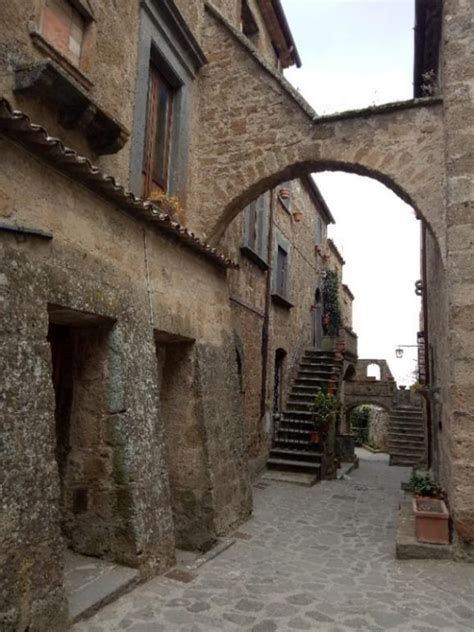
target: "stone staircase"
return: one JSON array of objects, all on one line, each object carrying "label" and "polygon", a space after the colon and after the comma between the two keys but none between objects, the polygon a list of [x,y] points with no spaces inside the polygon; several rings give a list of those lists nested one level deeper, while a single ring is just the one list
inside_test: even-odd
[{"label": "stone staircase", "polygon": [[418,407],[410,406],[400,406],[392,409],[390,413],[389,440],[390,465],[408,466],[411,467],[419,465],[423,465],[425,458],[425,423],[423,409]]},{"label": "stone staircase", "polygon": [[310,434],[313,429],[311,408],[313,399],[319,388],[325,388],[336,393],[342,366],[342,361],[337,353],[311,350],[307,350],[302,357],[296,378],[292,386],[285,409],[276,423],[274,444],[271,450],[267,464],[269,470],[307,474],[313,478],[312,484],[324,476],[323,450],[320,444],[310,442]]}]

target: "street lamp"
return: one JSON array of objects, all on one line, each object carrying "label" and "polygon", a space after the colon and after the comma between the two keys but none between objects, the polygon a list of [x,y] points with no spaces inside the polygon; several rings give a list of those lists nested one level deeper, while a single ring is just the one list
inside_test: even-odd
[{"label": "street lamp", "polygon": [[418,345],[399,345],[395,350],[396,357],[399,359],[400,359],[403,357],[404,353],[404,348],[417,348],[420,346]]}]

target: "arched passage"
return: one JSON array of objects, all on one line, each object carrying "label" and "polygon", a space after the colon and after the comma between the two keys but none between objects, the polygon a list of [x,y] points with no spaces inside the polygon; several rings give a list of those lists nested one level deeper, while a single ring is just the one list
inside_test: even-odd
[{"label": "arched passage", "polygon": [[[252,200],[283,182],[317,172],[338,170],[375,178],[390,188],[414,209],[430,228],[444,252],[444,225],[442,213],[444,196],[444,171],[442,109],[439,101],[434,99],[420,99],[327,116],[319,117],[286,80],[268,66],[220,14],[208,6],[204,43],[213,54],[207,67],[205,79],[207,89],[221,94],[218,106],[212,99],[203,104],[198,165],[206,175],[201,180],[203,188],[198,192],[199,208],[197,228],[216,245],[234,217]],[[234,112],[238,107],[238,124],[229,125],[226,112]],[[221,88],[224,83],[227,87],[223,94]],[[269,88],[273,98],[268,98]]]}]

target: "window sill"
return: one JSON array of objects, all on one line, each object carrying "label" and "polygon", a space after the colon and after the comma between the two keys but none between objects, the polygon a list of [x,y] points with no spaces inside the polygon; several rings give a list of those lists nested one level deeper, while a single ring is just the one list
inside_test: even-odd
[{"label": "window sill", "polygon": [[244,255],[257,265],[261,270],[265,271],[269,269],[268,263],[263,259],[253,250],[247,246],[241,246],[240,251]]},{"label": "window sill", "polygon": [[98,105],[74,78],[52,59],[48,59],[29,65],[17,67],[15,71],[15,93],[44,98],[57,106],[59,122],[66,129],[78,128],[82,130],[92,150],[98,155],[111,154],[118,152],[125,144],[129,136],[128,130]]},{"label": "window sill", "polygon": [[272,302],[281,307],[283,307],[287,309],[291,309],[295,306],[284,297],[277,293],[273,293],[271,294]]},{"label": "window sill", "polygon": [[34,30],[30,32],[30,36],[33,42],[38,49],[48,54],[55,61],[67,72],[87,90],[90,90],[94,84],[78,67],[73,64],[61,53],[53,46],[37,31]]}]

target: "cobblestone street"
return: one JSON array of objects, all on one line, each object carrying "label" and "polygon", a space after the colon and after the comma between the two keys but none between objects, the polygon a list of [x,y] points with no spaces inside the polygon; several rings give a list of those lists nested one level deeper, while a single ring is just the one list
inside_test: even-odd
[{"label": "cobblestone street", "polygon": [[389,467],[382,461],[362,460],[359,468],[347,480],[324,482],[310,489],[278,482],[260,481],[255,488],[255,516],[239,529],[236,543],[198,569],[192,582],[184,583],[165,577],[160,577],[140,586],[103,610],[90,620],[75,625],[74,632],[113,632],[120,629],[135,632],[201,632],[243,630],[262,632],[301,630],[332,632],[351,630],[382,630],[431,632],[474,630],[474,565],[439,561],[398,561],[394,559],[396,513],[401,481],[409,477],[409,469]]}]

